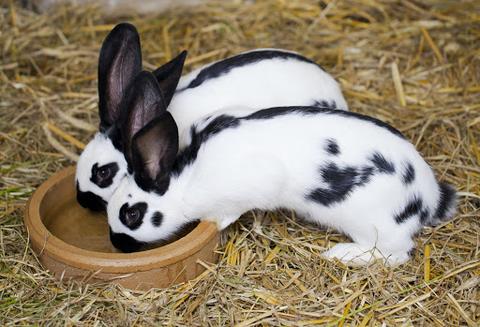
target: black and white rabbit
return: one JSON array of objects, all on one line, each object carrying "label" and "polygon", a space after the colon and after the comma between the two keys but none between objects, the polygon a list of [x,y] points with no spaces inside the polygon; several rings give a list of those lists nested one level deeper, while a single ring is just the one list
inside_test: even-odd
[{"label": "black and white rabbit", "polygon": [[[282,50],[266,49],[259,49],[234,56],[211,64],[196,70],[180,78],[186,54],[186,51],[154,72],[160,87],[162,98],[158,100],[163,102],[175,119],[180,135],[180,149],[188,142],[188,130],[194,121],[217,110],[233,106],[238,106],[250,111],[254,109],[284,105],[308,105],[327,106],[338,109],[349,110],[337,82],[319,66],[312,61],[295,53]],[[95,210],[102,210],[121,180],[127,173],[127,165],[123,153],[124,145],[122,139],[123,120],[122,116],[126,115],[126,106],[121,103],[125,91],[142,69],[140,41],[135,27],[129,24],[123,23],[116,26],[104,40],[100,53],[98,75],[100,130],[88,144],[78,160],[76,173],[77,195],[78,202],[83,206]],[[152,111],[144,113],[141,120],[137,121],[137,129],[154,117],[156,113]]]},{"label": "black and white rabbit", "polygon": [[[172,115],[166,111],[139,131],[133,138],[127,160],[133,169],[133,175],[123,179],[108,203],[107,210],[111,239],[116,247],[126,252],[138,250],[143,244],[169,238],[185,224],[198,219],[214,220],[222,230],[250,209],[273,210],[279,208],[294,210],[310,221],[335,228],[349,236],[353,243],[339,243],[323,254],[329,258],[335,257],[355,264],[365,264],[375,258],[384,258],[389,265],[406,262],[414,245],[412,236],[426,225],[434,225],[454,216],[456,204],[456,192],[451,186],[437,181],[432,170],[410,142],[396,129],[376,119],[355,113],[311,107],[292,106],[265,109],[239,116],[230,116],[227,111],[201,120],[190,128],[191,142],[181,151],[178,147],[178,130]],[[131,92],[130,104],[144,103],[143,92]],[[153,76],[143,76],[139,83],[145,88],[151,88]],[[149,99],[150,105],[161,106],[153,99]]]}]

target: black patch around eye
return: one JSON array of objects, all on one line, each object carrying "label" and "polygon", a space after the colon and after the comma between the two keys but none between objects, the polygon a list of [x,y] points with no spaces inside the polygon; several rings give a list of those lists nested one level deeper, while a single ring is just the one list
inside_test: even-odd
[{"label": "black patch around eye", "polygon": [[329,154],[334,155],[338,155],[340,152],[339,146],[335,139],[327,139],[325,149]]},{"label": "black patch around eye", "polygon": [[407,163],[406,168],[402,176],[403,182],[406,185],[411,184],[415,178],[415,170],[412,164],[411,163]]},{"label": "black patch around eye", "polygon": [[381,153],[375,152],[370,160],[381,173],[393,174],[395,172],[395,168],[393,163],[392,162],[387,160]]},{"label": "black patch around eye", "polygon": [[157,211],[153,214],[152,219],[152,223],[155,227],[159,227],[161,224],[163,220],[163,214],[160,212]]},{"label": "black patch around eye", "polygon": [[92,166],[91,175],[90,181],[92,182],[101,188],[105,188],[110,186],[113,182],[113,180],[119,170],[119,165],[115,162],[113,162],[99,167],[97,162]]},{"label": "black patch around eye", "polygon": [[422,217],[424,214],[420,212],[422,211],[423,203],[422,199],[418,197],[414,197],[413,199],[409,201],[402,211],[394,216],[395,221],[398,225],[406,221],[410,218],[420,213]]},{"label": "black patch around eye", "polygon": [[144,202],[139,202],[131,206],[128,205],[128,203],[123,204],[121,208],[119,213],[120,221],[127,227],[131,230],[135,230],[140,227],[143,221],[143,218],[147,210],[148,205]]},{"label": "black patch around eye", "polygon": [[144,243],[136,240],[132,237],[126,234],[122,233],[114,233],[110,228],[110,239],[115,248],[123,252],[128,253],[139,251],[146,244]]},{"label": "black patch around eye", "polygon": [[77,181],[76,188],[77,192],[76,199],[77,197],[77,202],[83,207],[87,209],[89,209],[93,211],[101,211],[105,210],[106,204],[106,203],[102,198],[95,194],[91,192],[84,192],[79,189],[79,185]]}]

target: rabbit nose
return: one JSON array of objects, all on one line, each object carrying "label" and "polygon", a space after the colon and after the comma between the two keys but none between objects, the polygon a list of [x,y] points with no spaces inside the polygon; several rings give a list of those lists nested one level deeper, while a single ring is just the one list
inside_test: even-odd
[{"label": "rabbit nose", "polygon": [[115,248],[123,252],[129,253],[139,251],[144,244],[144,243],[136,240],[130,236],[126,234],[122,233],[114,233],[110,228],[110,239]]},{"label": "rabbit nose", "polygon": [[80,205],[85,208],[89,209],[93,211],[104,211],[106,207],[106,203],[102,198],[95,194],[91,192],[86,192],[80,191],[79,186],[77,181],[77,200]]}]

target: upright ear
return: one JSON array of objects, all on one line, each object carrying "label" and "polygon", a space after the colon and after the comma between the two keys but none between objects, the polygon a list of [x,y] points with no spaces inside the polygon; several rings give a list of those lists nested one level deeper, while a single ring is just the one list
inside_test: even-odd
[{"label": "upright ear", "polygon": [[176,57],[170,61],[160,67],[153,72],[158,82],[163,95],[164,96],[166,105],[168,106],[174,94],[178,84],[180,78],[182,74],[184,64],[188,51],[184,50]]},{"label": "upright ear", "polygon": [[133,81],[135,77],[141,70],[142,66],[141,49],[139,36],[137,30],[133,25],[126,23],[121,23],[116,26],[107,36],[102,45],[100,53],[98,71],[99,112],[100,116],[100,130],[104,131],[114,124],[120,115],[120,105],[124,94],[129,84]]},{"label": "upright ear", "polygon": [[131,143],[135,135],[153,119],[160,116],[165,113],[166,109],[165,102],[160,90],[157,82],[153,74],[145,70],[138,74],[130,88],[128,89],[125,101],[122,105],[126,107],[126,117],[122,118],[121,129],[124,153],[130,165],[132,156],[131,151]]},{"label": "upright ear", "polygon": [[143,189],[148,191],[154,190],[158,193],[163,194],[168,187],[169,179],[169,174],[175,161],[178,150],[178,130],[175,121],[169,112],[165,112],[163,115],[153,120],[138,133],[134,137],[132,143],[132,161],[135,179],[138,185]]}]

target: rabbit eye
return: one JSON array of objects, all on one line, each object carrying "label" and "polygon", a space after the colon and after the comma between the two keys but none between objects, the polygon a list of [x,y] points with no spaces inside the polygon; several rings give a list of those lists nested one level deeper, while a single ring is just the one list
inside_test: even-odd
[{"label": "rabbit eye", "polygon": [[132,221],[134,221],[138,219],[140,215],[140,213],[138,209],[136,208],[129,208],[129,210],[127,212],[127,218]]},{"label": "rabbit eye", "polygon": [[143,218],[147,210],[147,204],[144,202],[139,202],[131,206],[128,205],[128,203],[123,204],[120,209],[120,213],[119,217],[121,222],[127,227],[132,230],[134,230],[140,227],[143,221]]},{"label": "rabbit eye", "polygon": [[111,171],[110,167],[106,166],[103,166],[98,170],[97,175],[100,179],[106,179],[111,176]]},{"label": "rabbit eye", "polygon": [[113,179],[117,173],[119,169],[118,164],[114,162],[100,166],[96,162],[92,167],[91,176],[90,180],[95,184],[101,188],[105,188],[109,186],[113,183]]}]

